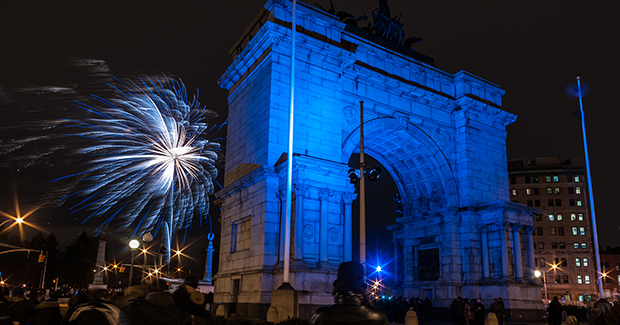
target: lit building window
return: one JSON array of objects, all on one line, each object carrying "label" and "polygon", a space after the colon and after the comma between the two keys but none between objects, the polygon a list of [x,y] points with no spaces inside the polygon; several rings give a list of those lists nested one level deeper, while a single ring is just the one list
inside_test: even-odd
[{"label": "lit building window", "polygon": [[581,243],[581,248],[584,249],[588,248],[587,247],[587,244],[584,242]]},{"label": "lit building window", "polygon": [[576,187],[575,189],[575,193],[577,194],[581,194],[581,188],[580,187]]},{"label": "lit building window", "polygon": [[553,176],[553,182],[559,182],[559,176]]},{"label": "lit building window", "polygon": [[580,180],[580,176],[579,175],[575,175],[574,178],[574,182],[579,182]]},{"label": "lit building window", "polygon": [[549,183],[551,182],[551,176],[546,176],[546,182]]},{"label": "lit building window", "polygon": [[585,284],[590,284],[590,277],[589,275],[585,275],[584,280]]},{"label": "lit building window", "polygon": [[576,259],[575,257],[575,266],[580,267],[581,265],[581,259],[577,257]]},{"label": "lit building window", "polygon": [[553,195],[553,189],[550,187],[548,187],[547,190],[547,194],[551,195],[552,193]]},{"label": "lit building window", "polygon": [[620,275],[617,275],[618,281],[618,285],[620,285]]},{"label": "lit building window", "polygon": [[572,233],[574,236],[578,235],[578,228],[576,227],[572,227]]},{"label": "lit building window", "polygon": [[578,242],[575,242],[573,243],[574,249],[579,249],[579,243]]},{"label": "lit building window", "polygon": [[583,265],[584,267],[588,267],[589,265],[589,263],[588,258],[583,258],[582,261],[583,261]]},{"label": "lit building window", "polygon": [[550,222],[551,221],[554,221],[555,220],[555,216],[553,214],[549,214],[548,218]]},{"label": "lit building window", "polygon": [[584,219],[584,215],[580,213],[579,215],[578,213],[578,221],[583,221]]},{"label": "lit building window", "polygon": [[528,188],[526,190],[526,195],[531,195],[532,193],[532,189]]},{"label": "lit building window", "polygon": [[533,176],[533,183],[538,183],[539,181],[539,180],[538,176]]},{"label": "lit building window", "polygon": [[585,234],[586,236],[585,227],[579,227],[579,229],[580,235],[584,236]]},{"label": "lit building window", "polygon": [[[577,282],[578,284],[582,284],[583,283],[583,279],[582,275],[577,275]],[[583,299],[581,295],[580,297],[580,301],[584,301],[581,299]]]},{"label": "lit building window", "polygon": [[576,219],[576,214],[571,214],[570,220],[573,221],[577,220]]},{"label": "lit building window", "polygon": [[560,194],[560,188],[559,187],[555,187],[554,190],[554,194]]},{"label": "lit building window", "polygon": [[582,206],[583,204],[581,199],[577,199],[576,204],[577,202],[577,206]]},{"label": "lit building window", "polygon": [[578,300],[582,302],[584,301],[584,296],[582,295],[578,295]]},{"label": "lit building window", "polygon": [[511,192],[512,196],[516,196],[517,194],[517,189],[512,189]]},{"label": "lit building window", "polygon": [[564,220],[563,219],[563,218],[562,214],[558,214],[557,216],[557,220],[560,221]]}]

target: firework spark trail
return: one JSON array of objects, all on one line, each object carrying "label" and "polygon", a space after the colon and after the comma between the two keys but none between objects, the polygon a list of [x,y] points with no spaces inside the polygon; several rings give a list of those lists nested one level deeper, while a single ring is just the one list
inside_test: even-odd
[{"label": "firework spark trail", "polygon": [[[188,102],[184,85],[178,81],[143,78],[138,82],[128,81],[115,88],[119,97],[106,99],[94,96],[97,106],[79,103],[81,108],[91,113],[94,117],[86,121],[72,120],[71,127],[85,130],[77,133],[94,144],[79,151],[92,158],[87,177],[82,180],[83,188],[75,193],[84,198],[71,207],[73,213],[85,209],[93,212],[85,219],[102,217],[106,218],[98,229],[120,230],[135,228],[131,237],[136,237],[153,230],[156,235],[163,222],[166,240],[170,240],[174,232],[190,226],[194,212],[199,213],[201,217],[207,217],[210,195],[214,190],[213,182],[218,172],[214,164],[218,158],[219,144],[203,138],[209,127],[203,120],[207,117],[213,117],[214,113],[205,109],[196,100]],[[78,177],[83,173],[77,173],[67,177]]]}]

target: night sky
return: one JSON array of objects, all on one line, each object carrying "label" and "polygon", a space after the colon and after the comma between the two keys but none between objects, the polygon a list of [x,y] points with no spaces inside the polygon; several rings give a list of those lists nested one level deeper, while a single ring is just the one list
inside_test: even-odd
[{"label": "night sky", "polygon": [[[438,0],[430,1],[390,0],[389,5],[393,15],[401,13],[406,37],[419,37],[424,40],[414,46],[415,50],[435,59],[436,67],[450,73],[464,70],[501,86],[505,91],[503,109],[518,116],[517,121],[508,127],[508,159],[540,157],[584,157],[578,100],[567,95],[566,90],[579,75],[589,90],[584,100],[600,241],[602,245],[620,246],[620,223],[615,206],[618,175],[614,170],[619,157],[616,124],[620,119],[620,112],[616,107],[616,75],[620,72],[618,60],[620,31],[617,19],[620,15],[620,3],[616,1],[538,1]],[[82,81],[58,63],[63,58],[80,58],[104,60],[115,77],[158,72],[181,78],[190,92],[200,89],[200,101],[225,119],[227,112],[226,91],[218,87],[217,81],[232,60],[228,52],[265,3],[259,0],[231,0],[226,1],[117,1],[17,1],[5,4],[0,12],[0,101],[4,115],[0,138],[4,143],[15,136],[6,124],[19,125],[21,116],[13,111],[20,89],[42,85],[71,86]],[[3,167],[0,176],[0,210],[12,211],[15,183],[22,208],[27,209],[39,201],[29,196],[31,189],[49,186],[49,176],[41,172],[36,165],[16,170],[15,166],[0,156]],[[39,210],[31,220],[58,234],[61,240],[70,241],[82,228],[76,216],[67,216],[65,206]],[[378,0],[334,0],[336,11],[347,11],[355,16],[368,15],[378,6]],[[389,198],[379,198],[388,208],[393,209],[394,205]],[[320,6],[329,7],[329,1],[319,0]],[[196,232],[207,234],[203,225]]]}]

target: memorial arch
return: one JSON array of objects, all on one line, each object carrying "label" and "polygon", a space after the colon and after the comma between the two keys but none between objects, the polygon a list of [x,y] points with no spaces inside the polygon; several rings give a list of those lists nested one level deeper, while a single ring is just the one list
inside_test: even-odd
[{"label": "memorial arch", "polygon": [[[352,259],[352,218],[352,205],[357,195],[347,176],[348,162],[352,154],[359,151],[359,102],[364,101],[365,150],[382,164],[394,179],[403,201],[403,217],[390,227],[402,267],[398,272],[399,292],[406,296],[431,296],[435,307],[448,308],[455,297],[481,297],[487,306],[493,298],[502,297],[510,314],[522,320],[540,316],[540,287],[533,277],[532,217],[538,211],[509,201],[506,150],[506,126],[516,120],[515,116],[500,109],[503,91],[499,86],[464,71],[453,74],[438,69],[431,58],[360,28],[314,6],[298,3],[297,14],[295,101],[296,113],[293,170],[294,195],[291,236],[291,284],[299,293],[299,315],[308,318],[318,306],[332,304],[331,290],[339,263]],[[291,1],[270,0],[232,49],[233,62],[220,79],[220,86],[229,91],[229,118],[224,189],[215,194],[221,209],[222,233],[219,270],[215,277],[215,302],[236,315],[265,318],[272,292],[282,284],[284,192],[286,188],[290,64]]]}]

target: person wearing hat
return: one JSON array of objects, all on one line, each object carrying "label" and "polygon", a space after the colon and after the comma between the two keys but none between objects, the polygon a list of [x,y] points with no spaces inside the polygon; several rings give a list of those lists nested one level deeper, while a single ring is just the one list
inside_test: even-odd
[{"label": "person wearing hat", "polygon": [[[199,283],[197,278],[193,276],[188,276],[185,280],[183,285],[179,286],[172,295],[176,304],[180,306],[185,312],[196,317],[200,317],[206,319],[210,318],[211,313],[202,307],[194,303],[190,297],[191,293],[196,291]],[[189,323],[191,323],[191,316],[188,317]]]},{"label": "person wearing hat", "polygon": [[119,316],[121,325],[181,325],[185,323],[185,313],[180,306],[176,305],[172,296],[168,290],[168,284],[162,279],[153,279],[148,286],[148,292],[144,298],[133,299],[127,306],[121,308]]},{"label": "person wearing hat", "polygon": [[9,323],[13,324],[14,322],[23,323],[34,314],[35,310],[35,306],[26,298],[24,289],[20,286],[15,286],[11,291],[9,299],[9,305],[8,309],[9,317]]},{"label": "person wearing hat", "polygon": [[362,264],[354,262],[344,262],[339,265],[337,278],[333,284],[334,288],[332,292],[335,302],[333,306],[320,307],[315,313],[311,320],[311,324],[318,325],[323,325],[328,324],[332,325],[349,324],[374,325],[382,325],[389,324],[388,318],[381,308],[370,305],[366,291],[364,268]]}]

